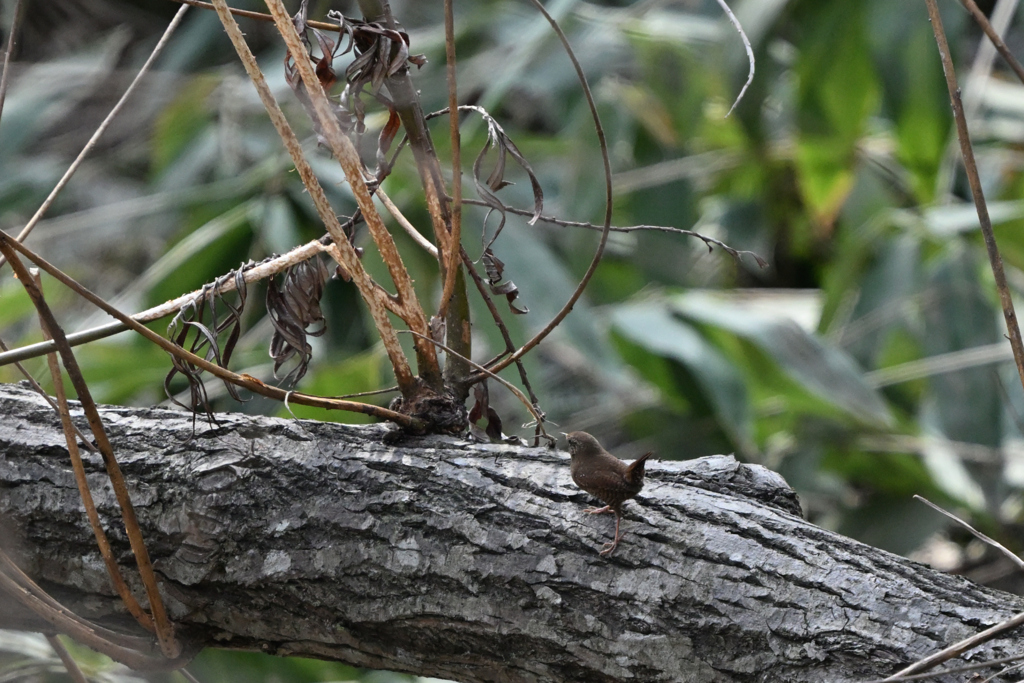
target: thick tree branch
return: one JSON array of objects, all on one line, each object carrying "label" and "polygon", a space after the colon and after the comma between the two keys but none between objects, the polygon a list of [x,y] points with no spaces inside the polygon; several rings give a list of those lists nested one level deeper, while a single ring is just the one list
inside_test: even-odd
[{"label": "thick tree branch", "polygon": [[[794,495],[776,474],[723,456],[649,465],[646,489],[626,507],[625,537],[614,557],[602,558],[596,552],[611,534],[613,520],[583,514],[588,498],[571,483],[566,454],[549,450],[470,444],[452,437],[413,438],[398,446],[382,445],[383,426],[360,427],[225,414],[211,427],[179,411],[108,407],[101,411],[126,476],[178,635],[189,645],[240,648],[320,657],[465,681],[845,681],[873,679],[1024,610],[1024,600],[952,577],[815,527],[799,518]],[[78,497],[58,418],[41,398],[19,385],[0,385],[0,511],[6,522],[5,544],[34,578],[80,615],[130,629],[131,620],[111,589]],[[101,516],[113,521],[116,507],[98,456],[83,454]],[[972,661],[1015,654],[1016,631],[974,650]],[[0,601],[0,627],[33,628],[32,617]],[[122,527],[110,521],[111,543],[124,566],[131,557]],[[138,592],[137,575],[130,569],[125,577]]]}]

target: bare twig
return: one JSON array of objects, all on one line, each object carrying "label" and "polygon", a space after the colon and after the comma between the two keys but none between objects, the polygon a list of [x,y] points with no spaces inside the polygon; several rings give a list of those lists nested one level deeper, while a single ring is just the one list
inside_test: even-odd
[{"label": "bare twig", "polygon": [[7,246],[27,257],[43,270],[73,290],[80,296],[173,355],[217,377],[272,399],[283,400],[287,394],[291,402],[322,408],[357,412],[384,419],[414,430],[423,430],[427,425],[423,420],[375,405],[330,399],[294,392],[290,392],[268,385],[253,377],[235,373],[187,351],[161,336],[117,309],[23,245],[0,231],[0,246]]},{"label": "bare twig", "polygon": [[939,51],[950,97],[966,172],[979,218],[980,225],[993,273],[1019,376],[1024,386],[1024,347],[1002,261],[994,235],[974,157],[955,72],[941,18],[935,0],[926,0],[928,10]]},{"label": "bare twig", "polygon": [[[557,22],[538,0],[530,0],[549,23],[558,36],[575,70],[593,119],[600,147],[605,175],[605,219],[599,244],[592,260],[576,289],[563,307],[544,328],[515,352],[490,368],[494,372],[498,372],[517,360],[534,348],[556,328],[569,313],[579,299],[601,261],[611,228],[613,204],[611,165],[606,137],[594,99],[584,72],[565,34]],[[479,374],[470,379],[477,381]]]},{"label": "bare twig", "polygon": [[[59,416],[61,413],[61,409],[55,401],[46,392],[25,367],[20,362],[14,361],[15,366],[30,385],[54,410]],[[88,450],[95,452],[95,447],[91,444],[89,440],[77,426],[72,425],[75,433]],[[8,350],[6,343],[0,337],[0,350],[7,352]],[[56,349],[55,343],[53,348]]]},{"label": "bare twig", "polygon": [[[77,170],[85,158],[92,149],[120,111],[143,77],[159,55],[182,20],[187,9],[187,5],[183,5],[171,21],[148,58],[124,93],[109,113],[97,128],[79,154],[41,205],[19,233],[16,239],[21,242],[26,238],[49,208]],[[0,268],[4,263],[4,259],[0,257]]]},{"label": "bare twig", "polygon": [[22,0],[16,0],[13,13],[6,46],[2,70],[0,74],[0,116],[2,116],[2,112],[8,85],[10,70],[9,66],[15,43],[22,12]]},{"label": "bare twig", "polygon": [[449,117],[452,161],[452,202],[450,218],[451,224],[450,238],[448,242],[447,265],[445,272],[444,286],[438,313],[439,318],[445,318],[451,298],[455,290],[456,275],[460,267],[462,196],[461,141],[459,123],[453,5],[453,0],[444,0],[445,39],[447,80],[449,99],[449,111],[454,113]]},{"label": "bare twig", "polygon": [[73,683],[90,683],[70,653],[60,640],[54,635],[46,634],[47,641],[60,659]]},{"label": "bare twig", "polygon": [[[262,262],[243,267],[243,281],[248,284],[274,276],[322,252],[330,251],[330,245],[324,237],[297,247],[285,254]],[[198,302],[197,297],[204,296],[210,299],[235,290],[236,282],[235,277],[220,277],[212,284],[131,316],[136,322],[151,322],[177,313],[184,306]],[[72,347],[107,337],[126,331],[129,327],[118,321],[79,332],[67,335],[68,343]],[[0,366],[44,355],[57,349],[54,343],[45,341],[0,353]]]},{"label": "bare twig", "polygon": [[186,668],[182,667],[175,672],[180,675],[189,683],[201,683],[198,678],[189,672]]},{"label": "bare twig", "polygon": [[992,546],[1001,552],[1006,556],[1021,569],[1024,570],[1024,561],[1018,556],[1003,545],[979,531],[962,519],[919,495],[914,495],[914,498],[922,502],[941,514],[954,521],[966,529],[973,535],[980,540]]},{"label": "bare twig", "polygon": [[[265,22],[274,22],[273,18],[270,14],[228,7],[228,11],[233,15]],[[306,24],[311,27],[323,30],[337,32],[342,28],[339,25],[327,22],[307,20]],[[198,0],[171,0],[171,1],[192,6],[203,9],[216,10],[215,4]]]},{"label": "bare twig", "polygon": [[152,624],[140,618],[142,625],[154,627],[162,651],[167,658],[172,659],[180,655],[181,650],[173,634],[173,628],[165,609],[152,565],[123,476],[108,438],[96,405],[75,358],[53,314],[36,285],[34,279],[15,252],[13,245],[25,249],[15,240],[0,231],[0,251],[10,263],[17,277],[33,302],[45,327],[57,343],[62,362],[77,393],[97,446],[101,454],[120,509],[128,538],[149,600],[152,617]]},{"label": "bare twig", "polygon": [[[80,434],[72,421],[58,359],[56,353],[51,353],[46,356],[56,399],[57,412],[60,418],[76,483],[99,549],[114,588],[131,614],[145,627],[151,630],[154,628],[152,619],[143,609],[126,584],[115,559],[108,539],[101,523],[89,486],[78,446],[77,438]],[[44,337],[49,340],[54,338],[41,312],[39,318]],[[42,283],[37,269],[32,269],[35,285],[42,297]],[[91,446],[90,441],[82,435],[82,442]]]},{"label": "bare twig", "polygon": [[944,661],[957,657],[970,650],[994,638],[1000,634],[1024,624],[1024,613],[1021,613],[988,629],[948,647],[905,668],[887,678],[883,679],[882,683],[890,683],[901,680],[901,677],[929,669]]},{"label": "bare twig", "polygon": [[[719,240],[694,231],[668,226],[642,224],[631,226],[611,226],[610,231],[624,233],[639,231],[655,231],[692,237],[702,240],[711,251],[713,245],[717,246],[739,261],[744,255],[752,256],[761,268],[768,266],[767,261],[755,252],[746,250],[738,250]],[[598,225],[588,222],[572,221],[541,214],[537,221],[567,227],[578,227],[594,230],[603,230],[603,226]],[[532,217],[535,212],[506,205],[505,211],[518,215]],[[485,201],[469,198],[463,198],[464,203],[484,207],[489,206]]]},{"label": "bare twig", "polygon": [[1018,661],[1024,657],[1024,655],[1016,655],[972,664],[928,673],[903,675],[898,677],[890,677],[886,679],[879,679],[863,682],[867,683],[901,683],[907,681],[915,681],[928,679],[949,674],[962,673],[980,669],[993,667]]},{"label": "bare twig", "polygon": [[425,237],[412,224],[384,191],[379,186],[374,194],[376,195],[403,229],[417,244],[429,253],[435,258],[439,257],[438,249]]},{"label": "bare twig", "polygon": [[[514,353],[516,348],[507,327],[504,322],[488,291],[487,287],[479,273],[475,269],[468,254],[460,248],[464,265],[473,280],[491,315],[506,345],[506,353]],[[539,409],[539,400],[536,396],[529,381],[525,366],[520,358],[516,362],[521,380],[529,395],[531,402]]]},{"label": "bare twig", "polygon": [[1024,83],[1024,68],[1009,50],[997,31],[993,27],[985,15],[977,6],[974,0],[960,0],[962,5],[969,11],[979,26],[990,40],[992,44],[1008,65],[1015,73],[1022,83]]},{"label": "bare twig", "polygon": [[740,36],[744,45],[747,54],[749,65],[748,77],[743,87],[725,116],[726,119],[733,111],[742,99],[754,78],[755,72],[755,57],[749,40],[737,18],[724,0],[716,0],[719,4]]},{"label": "bare twig", "polygon": [[[901,680],[906,680],[905,676],[931,668],[942,662],[960,655],[1008,630],[1024,624],[1024,612],[971,637],[963,640],[936,653],[920,660],[883,680],[887,682]],[[1024,561],[1001,544],[975,529],[965,521],[919,495],[913,497],[961,525],[976,537],[999,550],[1008,557],[1020,568],[1024,569]]]},{"label": "bare twig", "polygon": [[169,660],[153,652],[151,640],[121,634],[85,620],[70,611],[47,594],[10,559],[7,554],[0,550],[0,587],[21,604],[58,630],[79,642],[136,670],[176,669],[187,663],[193,654],[188,654],[177,659]]}]

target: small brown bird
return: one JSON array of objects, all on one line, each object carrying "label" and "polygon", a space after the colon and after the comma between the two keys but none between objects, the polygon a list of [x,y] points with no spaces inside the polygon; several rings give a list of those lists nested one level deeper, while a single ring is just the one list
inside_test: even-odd
[{"label": "small brown bird", "polygon": [[616,514],[615,538],[612,542],[604,544],[600,554],[607,555],[614,551],[621,538],[619,529],[624,502],[636,496],[642,490],[646,461],[654,452],[649,452],[628,464],[605,450],[593,436],[585,432],[577,431],[565,435],[568,441],[571,460],[571,474],[574,481],[580,488],[596,497],[606,504],[604,508],[589,508],[584,511],[593,514],[612,512]]}]

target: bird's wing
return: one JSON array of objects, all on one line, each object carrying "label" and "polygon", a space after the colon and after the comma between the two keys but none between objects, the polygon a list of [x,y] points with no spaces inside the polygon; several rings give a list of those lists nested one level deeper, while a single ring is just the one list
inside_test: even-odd
[{"label": "bird's wing", "polygon": [[608,471],[591,471],[577,473],[573,478],[578,486],[589,493],[603,499],[602,495],[622,489],[624,484],[621,474]]}]

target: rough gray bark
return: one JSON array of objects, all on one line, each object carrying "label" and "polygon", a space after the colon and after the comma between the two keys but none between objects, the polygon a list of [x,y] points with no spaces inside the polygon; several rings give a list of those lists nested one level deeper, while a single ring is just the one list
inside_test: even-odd
[{"label": "rough gray bark", "polygon": [[[227,414],[213,427],[182,412],[108,407],[103,411],[180,635],[194,645],[254,649],[280,654],[313,656],[464,681],[848,681],[872,679],[1024,610],[1021,598],[986,589],[815,527],[799,518],[795,495],[776,474],[720,455],[688,462],[651,462],[640,498],[626,505],[625,538],[612,558],[596,554],[615,526],[612,515],[584,515],[589,499],[570,481],[567,454],[549,450],[473,444],[447,437],[415,438],[396,446],[382,445],[383,426],[357,427]],[[17,535],[17,555],[27,571],[79,614],[108,623],[129,623],[112,591],[82,511],[57,418],[41,399],[22,386],[0,385],[0,513]],[[124,567],[131,559],[99,458],[85,453],[96,498]],[[1012,634],[975,652],[976,658],[1016,654]],[[0,627],[26,627],[4,598]]]}]

